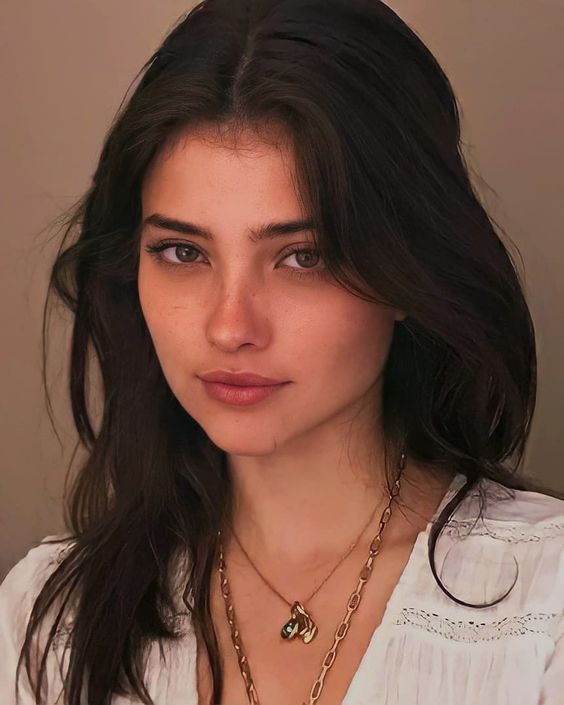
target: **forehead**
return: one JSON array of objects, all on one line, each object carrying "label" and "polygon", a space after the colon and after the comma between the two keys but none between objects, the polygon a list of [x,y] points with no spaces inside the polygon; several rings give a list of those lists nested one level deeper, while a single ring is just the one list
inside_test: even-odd
[{"label": "forehead", "polygon": [[167,181],[167,177],[173,175],[177,177],[192,175],[194,180],[203,182],[214,180],[220,183],[223,177],[232,178],[238,175],[245,175],[249,178],[259,178],[269,174],[275,176],[278,180],[283,177],[292,177],[295,169],[293,144],[289,134],[279,127],[273,126],[270,133],[266,127],[228,128],[210,125],[203,125],[171,135],[157,154],[150,165],[144,179],[145,184],[152,183],[157,180]]},{"label": "forehead", "polygon": [[285,135],[257,133],[254,129],[219,135],[217,128],[200,128],[180,134],[166,144],[152,162],[144,178],[142,189],[143,218],[156,211],[180,219],[205,221],[213,231],[214,225],[227,219],[234,223],[245,223],[288,220],[305,217],[304,207],[297,188],[294,154],[291,142]]}]

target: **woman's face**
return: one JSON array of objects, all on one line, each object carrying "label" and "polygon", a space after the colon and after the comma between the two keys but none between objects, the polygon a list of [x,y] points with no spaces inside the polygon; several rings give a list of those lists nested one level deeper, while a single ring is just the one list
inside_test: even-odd
[{"label": "woman's face", "polygon": [[[368,396],[375,398],[393,335],[395,321],[404,315],[390,306],[366,302],[345,291],[323,271],[323,262],[315,253],[311,229],[254,241],[249,236],[268,223],[307,220],[295,191],[292,153],[290,147],[267,145],[250,132],[234,146],[213,140],[214,133],[199,130],[178,141],[171,151],[161,153],[147,174],[142,189],[142,220],[157,215],[195,225],[209,234],[209,238],[145,224],[141,236],[138,284],[141,307],[165,377],[180,404],[199,423],[215,444],[229,453],[239,455],[265,455],[303,441],[315,431],[344,419]],[[210,397],[199,375],[215,370],[246,371],[289,382],[267,398],[247,406],[232,405]],[[171,244],[160,253],[161,259],[145,250],[164,241]],[[301,255],[289,252],[295,245],[314,249]]]}]

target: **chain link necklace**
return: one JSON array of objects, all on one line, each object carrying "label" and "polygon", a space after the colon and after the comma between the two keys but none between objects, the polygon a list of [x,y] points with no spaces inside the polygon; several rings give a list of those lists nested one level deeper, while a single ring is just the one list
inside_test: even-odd
[{"label": "chain link necklace", "polygon": [[254,563],[247,552],[241,544],[234,530],[232,532],[239,546],[249,562],[261,578],[268,586],[275,593],[291,608],[291,617],[284,625],[281,629],[280,633],[283,639],[290,640],[298,636],[301,637],[304,643],[310,643],[318,633],[318,629],[311,616],[305,606],[322,587],[354,549],[376,513],[377,508],[376,506],[368,520],[363,527],[359,535],[325,578],[305,601],[290,601],[281,594],[267,579]]},{"label": "chain link necklace", "polygon": [[[405,465],[405,453],[402,452],[399,465],[399,473],[388,494],[389,500],[381,516],[378,532],[370,544],[368,557],[359,574],[357,587],[349,597],[345,615],[335,633],[333,644],[323,660],[320,674],[311,688],[308,705],[314,705],[320,697],[326,675],[333,665],[335,661],[339,644],[344,639],[348,632],[352,615],[359,606],[364,587],[371,575],[374,559],[380,553],[381,537],[391,515],[391,504],[400,491],[400,478]],[[221,591],[224,599],[227,619],[230,627],[232,643],[236,653],[240,670],[245,686],[250,705],[260,705],[247,658],[244,652],[233,604],[227,575],[220,530],[218,532],[218,570],[220,575]],[[304,643],[310,643],[319,631],[302,602],[298,601],[291,602],[282,596],[256,568],[243,548],[250,563],[267,585],[291,607],[291,618],[282,628],[280,633],[283,639],[291,639],[299,635]],[[374,514],[375,510],[358,538],[324,580],[305,602],[307,603],[318,591],[357,544]]]}]

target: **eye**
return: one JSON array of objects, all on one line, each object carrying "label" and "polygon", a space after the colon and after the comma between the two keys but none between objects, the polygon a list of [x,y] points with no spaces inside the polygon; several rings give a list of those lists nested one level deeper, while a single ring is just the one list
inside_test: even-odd
[{"label": "eye", "polygon": [[[167,267],[180,268],[204,263],[195,259],[203,253],[196,247],[188,243],[162,241],[152,245],[147,245],[144,250],[155,257],[159,263]],[[325,269],[324,265],[318,266],[320,259],[319,250],[309,245],[294,246],[282,255],[281,262],[295,255],[299,267],[282,266],[293,275],[299,277],[311,277],[315,275],[321,275]],[[164,253],[169,250],[173,250],[176,261],[164,256]]]},{"label": "eye", "polygon": [[[176,267],[185,264],[197,264],[192,257],[202,254],[197,248],[187,243],[167,242],[162,241],[154,245],[147,245],[145,249],[148,253],[156,257],[159,263]],[[163,255],[168,250],[173,250],[178,261],[171,260]]]},{"label": "eye", "polygon": [[324,269],[324,267],[318,267],[317,263],[321,260],[319,250],[309,246],[295,246],[283,256],[283,260],[284,260],[294,255],[300,267],[296,268],[292,267],[289,269],[296,270],[296,273],[300,275],[305,274],[306,276],[310,274],[319,273],[319,269]]}]

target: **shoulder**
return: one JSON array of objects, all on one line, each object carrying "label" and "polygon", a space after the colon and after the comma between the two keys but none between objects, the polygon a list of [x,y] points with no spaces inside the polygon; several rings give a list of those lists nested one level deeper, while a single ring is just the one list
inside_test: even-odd
[{"label": "shoulder", "polygon": [[455,510],[446,529],[446,533],[457,536],[482,536],[495,540],[495,544],[504,545],[518,555],[534,569],[542,567],[544,571],[552,572],[564,587],[564,564],[560,567],[560,562],[564,560],[564,500],[541,492],[509,488],[488,478],[482,478],[470,491]]},{"label": "shoulder", "polygon": [[[562,586],[562,593],[564,602],[564,500],[538,491],[514,489],[487,478],[481,478],[455,508],[444,529],[444,534],[455,540],[461,538],[467,553],[474,545],[477,552],[485,551],[494,555],[513,554],[523,568],[523,579],[530,577],[532,586],[538,588],[540,575],[548,576]],[[464,483],[464,477],[460,477],[453,491],[458,491]]]},{"label": "shoulder", "polygon": [[70,544],[70,537],[62,535],[49,535],[29,549],[25,556],[18,561],[7,574],[0,586],[0,605],[2,609],[21,606],[22,602],[29,602],[36,597],[47,579],[61,561]]},{"label": "shoulder", "polygon": [[21,648],[24,640],[28,619],[34,603],[46,581],[63,559],[65,552],[71,544],[71,539],[64,535],[52,535],[46,537],[38,544],[29,549],[25,556],[18,561],[7,574],[0,586],[0,652],[2,656],[0,663],[0,699],[1,703],[12,703],[14,697],[13,690],[15,686],[16,669]]},{"label": "shoulder", "polygon": [[540,639],[549,636],[551,645],[546,651],[542,681],[541,702],[552,705],[562,702],[562,685],[564,681],[564,500],[541,492],[526,490],[508,490],[497,483],[486,483],[491,494],[502,497],[493,501],[488,500],[489,508],[485,512],[484,525],[488,535],[499,541],[517,559],[519,571],[519,587],[515,586],[517,598],[510,599],[509,606],[519,606],[505,618],[504,625],[511,620],[514,627],[513,634],[533,634]]},{"label": "shoulder", "polygon": [[538,609],[542,607],[557,617],[564,613],[564,500],[541,492],[509,488],[497,482],[483,478],[468,494],[454,512],[444,532],[456,542],[460,538],[461,555],[473,559],[474,575],[493,580],[494,573],[504,580],[513,573],[514,563],[518,566],[519,589],[514,590],[509,602],[514,609]]},{"label": "shoulder", "polygon": [[541,492],[509,488],[490,479],[484,478],[471,492],[460,515],[463,520],[468,521],[478,516],[481,508],[481,520],[495,527],[512,542],[554,540],[558,543],[564,542],[564,500]]}]

